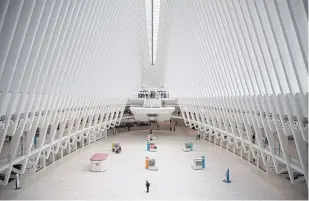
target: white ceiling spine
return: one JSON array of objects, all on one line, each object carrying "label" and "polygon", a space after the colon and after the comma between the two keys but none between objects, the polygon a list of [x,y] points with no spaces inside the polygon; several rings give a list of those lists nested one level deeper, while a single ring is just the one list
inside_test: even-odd
[{"label": "white ceiling spine", "polygon": [[[159,21],[160,10],[160,6],[161,0],[145,0],[146,9],[147,27],[148,36],[149,54],[149,58],[150,58],[149,62],[155,64],[156,60],[156,56],[158,39]],[[153,5],[153,9],[152,11],[152,7]]]},{"label": "white ceiling spine", "polygon": [[[2,116],[0,130],[0,153],[5,151],[4,142],[6,135],[12,135],[12,141],[9,155],[6,163],[0,163],[0,173],[4,172],[6,176],[0,183],[6,185],[11,171],[19,172],[12,166],[17,163],[23,163],[22,174],[30,157],[35,157],[35,163],[39,163],[40,157],[48,157],[62,149],[72,150],[78,141],[86,139],[89,145],[90,138],[102,138],[100,130],[119,123],[128,98],[137,92],[140,86],[144,69],[148,64],[147,33],[146,22],[145,3],[138,0],[80,0],[2,0],[0,4],[0,116]],[[23,155],[18,154],[20,136],[27,136],[27,144]],[[36,133],[38,126],[40,136],[35,148],[32,141]],[[56,128],[60,125],[60,131]]]},{"label": "white ceiling spine", "polygon": [[[303,0],[290,1],[286,0],[239,0],[235,1],[217,0],[198,0],[194,1],[182,0],[161,2],[160,24],[157,65],[161,68],[162,76],[165,87],[173,97],[177,97],[187,125],[199,127],[208,132],[221,147],[224,143],[234,151],[241,150],[241,155],[248,154],[249,160],[253,158],[257,160],[261,159],[263,164],[273,166],[278,174],[287,171],[293,184],[308,179],[308,154],[307,150],[308,136],[308,108],[307,104],[308,98],[307,37],[303,33],[307,33],[308,21]],[[287,136],[294,137],[293,145],[296,149],[292,154]],[[304,174],[304,177],[294,180],[292,175],[297,172]],[[266,137],[270,145],[264,146],[263,141]],[[254,132],[256,137],[256,143],[251,139]],[[283,151],[278,154],[278,143]]]}]

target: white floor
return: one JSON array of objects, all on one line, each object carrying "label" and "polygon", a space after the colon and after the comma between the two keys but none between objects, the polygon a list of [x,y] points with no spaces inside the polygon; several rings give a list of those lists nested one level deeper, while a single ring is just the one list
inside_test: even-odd
[{"label": "white floor", "polygon": [[[26,199],[30,200],[57,199],[81,199],[116,200],[122,199],[131,200],[175,200],[240,199],[307,199],[306,188],[302,185],[292,185],[287,181],[275,176],[270,175],[230,152],[205,141],[195,141],[194,137],[187,135],[187,131],[178,129],[176,133],[165,131],[155,131],[157,138],[158,152],[152,153],[146,151],[146,141],[148,131],[135,131],[118,135],[79,150],[49,166],[37,174],[24,179],[22,189],[16,190],[12,186],[0,187],[0,199]],[[89,171],[89,159],[95,152],[107,152],[111,155],[107,172],[94,173]],[[190,166],[193,158],[206,155],[206,170],[192,170]],[[144,168],[146,156],[155,156],[160,170],[156,172],[149,171]],[[121,143],[123,152],[118,155],[111,153],[111,141],[117,141]],[[194,143],[195,151],[186,153],[181,150],[184,142],[191,139]],[[223,181],[226,168],[230,168],[232,183],[226,185]],[[146,179],[151,182],[150,193],[146,194],[145,183]]]}]

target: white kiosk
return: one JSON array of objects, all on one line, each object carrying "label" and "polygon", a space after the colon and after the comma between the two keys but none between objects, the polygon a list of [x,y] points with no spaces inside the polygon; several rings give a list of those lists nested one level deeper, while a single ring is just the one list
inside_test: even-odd
[{"label": "white kiosk", "polygon": [[118,153],[122,152],[121,144],[117,142],[112,142],[112,152],[114,152],[118,154]]},{"label": "white kiosk", "polygon": [[158,151],[157,150],[157,145],[153,142],[147,142],[147,151],[154,152]]},{"label": "white kiosk", "polygon": [[205,156],[200,157],[202,158],[195,158],[192,163],[191,166],[193,170],[201,170],[205,168]]},{"label": "white kiosk", "polygon": [[153,158],[150,159],[149,157],[146,157],[146,167],[145,165],[146,169],[154,171],[158,171],[158,166],[156,164],[156,160]]},{"label": "white kiosk", "polygon": [[90,170],[93,172],[102,172],[107,170],[107,161],[109,157],[109,154],[105,153],[97,153],[93,155],[90,159]]},{"label": "white kiosk", "polygon": [[184,146],[182,150],[185,152],[188,152],[193,151],[193,146],[192,142],[187,142],[183,144],[185,145]]},{"label": "white kiosk", "polygon": [[150,142],[154,142],[156,140],[156,136],[153,134],[149,134],[148,137],[148,141]]}]

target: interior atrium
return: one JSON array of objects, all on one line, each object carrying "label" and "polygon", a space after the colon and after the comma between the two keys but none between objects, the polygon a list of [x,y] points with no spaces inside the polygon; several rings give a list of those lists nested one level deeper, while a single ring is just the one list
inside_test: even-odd
[{"label": "interior atrium", "polygon": [[238,200],[243,199],[266,200],[275,199],[308,200],[308,0],[45,0],[0,0],[0,199],[43,200],[47,199],[148,200]]}]

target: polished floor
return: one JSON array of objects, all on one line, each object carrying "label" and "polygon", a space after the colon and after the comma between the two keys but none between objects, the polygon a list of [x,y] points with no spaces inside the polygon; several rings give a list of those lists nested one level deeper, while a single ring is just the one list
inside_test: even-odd
[{"label": "polished floor", "polygon": [[[58,199],[75,199],[120,200],[196,200],[219,199],[253,199],[257,200],[284,199],[307,199],[307,189],[305,185],[292,185],[286,180],[263,171],[228,151],[205,141],[195,141],[194,137],[188,134],[187,128],[177,129],[175,133],[163,130],[154,131],[157,136],[158,153],[151,153],[146,151],[146,141],[148,131],[134,131],[120,134],[79,150],[49,166],[35,175],[23,178],[21,190],[15,190],[12,186],[0,187],[0,199],[25,199],[29,200]],[[107,172],[94,173],[89,171],[89,159],[95,152],[111,152],[111,141],[117,141],[122,144],[123,152],[118,155],[111,153]],[[193,159],[202,155],[206,155],[206,169],[193,171],[190,166]],[[146,170],[144,166],[146,156],[154,156],[160,169],[156,172]],[[185,153],[181,149],[186,140],[193,140],[195,151]],[[222,183],[226,168],[230,168],[232,183],[228,184]],[[146,179],[151,182],[150,192],[146,194],[145,183]]]}]

